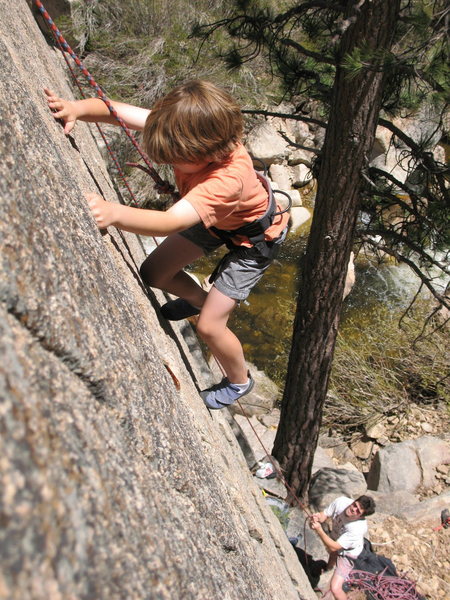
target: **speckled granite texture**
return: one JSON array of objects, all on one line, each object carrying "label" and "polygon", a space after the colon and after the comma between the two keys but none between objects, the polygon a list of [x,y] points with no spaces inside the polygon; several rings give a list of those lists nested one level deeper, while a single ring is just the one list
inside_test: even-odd
[{"label": "speckled granite texture", "polygon": [[42,89],[47,85],[66,97],[70,95],[60,55],[45,42],[25,1],[0,2],[0,81],[0,252],[0,600],[142,600],[146,599],[265,600],[315,599],[314,595],[280,527],[253,482],[223,414],[209,415],[197,393],[205,382],[206,367],[192,353],[180,333],[185,324],[170,326],[157,316],[161,293],[146,293],[137,274],[143,254],[136,237],[112,229],[101,235],[90,216],[83,193],[97,190],[112,202],[117,198],[88,125],[79,123],[72,138],[66,138],[48,111]]}]

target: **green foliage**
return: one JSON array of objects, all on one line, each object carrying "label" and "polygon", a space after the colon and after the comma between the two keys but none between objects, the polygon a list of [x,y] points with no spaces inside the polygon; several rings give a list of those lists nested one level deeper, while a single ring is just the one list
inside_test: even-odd
[{"label": "green foliage", "polygon": [[231,75],[227,72],[224,64],[214,60],[214,56],[221,53],[221,48],[229,38],[224,32],[218,32],[215,40],[202,44],[190,34],[208,18],[223,16],[223,4],[217,0],[203,0],[187,4],[179,0],[131,0],[127,2],[112,0],[106,3],[98,0],[87,3],[81,2],[75,5],[73,25],[70,30],[80,41],[81,50],[87,51],[86,62],[95,68],[96,78],[111,97],[150,107],[154,100],[182,81],[192,78],[207,78],[230,89],[239,99],[246,98],[262,99],[269,80],[265,74],[246,68]]},{"label": "green foliage", "polygon": [[376,71],[392,72],[395,68],[397,64],[396,59],[392,52],[372,48],[368,43],[364,46],[356,47],[352,52],[345,55],[341,61],[341,65],[345,71],[347,71],[349,77],[355,77],[364,69],[368,69]]},{"label": "green foliage", "polygon": [[[251,60],[254,65],[261,58],[268,59],[271,68],[275,68],[282,84],[281,94],[308,94],[310,98],[327,96],[332,82],[327,64],[333,61],[333,50],[320,34],[335,20],[336,13],[334,9],[322,11],[302,11],[301,4],[296,5],[291,2],[277,2],[235,2],[233,12],[222,20],[196,27],[195,34],[199,38],[215,40],[219,32],[226,31],[230,39],[228,46],[219,51],[219,55],[231,69],[240,68]],[[314,55],[321,54],[327,59],[322,63],[317,61],[313,63],[298,50],[299,45]],[[300,24],[300,15],[303,19]]]},{"label": "green foliage", "polygon": [[402,327],[398,328],[398,317],[392,315],[391,311],[383,307],[373,307],[379,319],[370,318],[370,328],[362,317],[357,321],[349,321],[344,324],[338,337],[330,383],[330,393],[324,410],[323,427],[335,427],[347,433],[361,428],[369,420],[406,411],[411,404],[442,404],[450,408],[450,381],[448,377],[448,367],[447,346],[449,327],[443,324],[443,319],[434,319],[428,322],[428,331],[424,332],[422,325],[429,309],[428,304],[419,302],[402,321]]}]

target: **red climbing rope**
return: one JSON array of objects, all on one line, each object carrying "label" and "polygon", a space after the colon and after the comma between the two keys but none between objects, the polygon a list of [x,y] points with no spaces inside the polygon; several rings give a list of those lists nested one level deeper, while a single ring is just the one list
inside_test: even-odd
[{"label": "red climbing rope", "polygon": [[98,96],[105,104],[124,131],[143,160],[146,166],[144,169],[153,179],[159,192],[164,193],[171,194],[174,199],[178,199],[178,195],[171,184],[160,177],[147,156],[140,147],[134,136],[121,117],[118,115],[111,102],[89,72],[69,45],[53,21],[40,0],[33,0],[35,5],[42,15],[49,27],[62,50],[68,53],[80,69],[87,79],[89,83],[95,90]]},{"label": "red climbing rope", "polygon": [[375,574],[364,571],[352,570],[347,580],[348,584],[366,592],[375,600],[420,600],[421,597],[417,591],[415,582],[404,577],[394,576],[386,576],[383,572],[379,574]]},{"label": "red climbing rope", "polygon": [[[98,131],[117,170],[118,174],[127,190],[131,199],[130,205],[132,206],[139,207],[139,203],[134,193],[129,184],[124,172],[101,127],[98,123],[94,123]],[[80,83],[76,75],[58,38],[55,35],[54,38],[58,46],[61,51],[67,66],[72,76],[74,82],[78,88],[80,94],[83,98],[87,98]],[[134,162],[132,166],[135,166],[144,169],[144,167]]]}]

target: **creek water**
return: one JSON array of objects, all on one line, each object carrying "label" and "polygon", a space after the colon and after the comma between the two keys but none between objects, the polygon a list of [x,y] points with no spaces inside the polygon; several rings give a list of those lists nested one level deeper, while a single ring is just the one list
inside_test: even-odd
[{"label": "creek water", "polygon": [[[300,283],[299,270],[299,261],[306,248],[311,219],[288,236],[282,247],[278,258],[270,267],[260,282],[252,291],[247,301],[242,303],[232,314],[229,324],[242,343],[246,359],[262,370],[282,388],[285,377],[289,355],[297,296]],[[352,290],[345,300],[342,308],[339,337],[356,349],[363,341],[363,330],[377,323],[373,329],[379,330],[380,315],[386,315],[386,310],[394,317],[400,318],[419,287],[418,280],[406,265],[378,264],[374,258],[363,256],[355,260],[356,281]],[[203,281],[212,271],[227,249],[220,249],[211,256],[199,260],[187,270]],[[149,238],[143,238],[144,245],[149,252],[152,245]],[[394,322],[391,318],[385,326],[391,328]]]},{"label": "creek water", "polygon": [[[288,237],[284,243],[277,260],[268,270],[258,285],[254,288],[247,301],[234,311],[229,324],[242,343],[247,360],[262,370],[279,385],[283,384],[287,367],[292,334],[293,321],[299,285],[299,259],[305,250],[309,231],[310,220]],[[341,316],[340,336],[357,347],[362,329],[380,318],[380,308],[386,308],[400,317],[418,288],[418,282],[408,267],[389,264],[377,265],[373,259],[365,257],[355,261],[356,282],[350,294],[345,299]],[[189,271],[197,276],[201,281],[210,274],[223,252],[197,261]]]}]

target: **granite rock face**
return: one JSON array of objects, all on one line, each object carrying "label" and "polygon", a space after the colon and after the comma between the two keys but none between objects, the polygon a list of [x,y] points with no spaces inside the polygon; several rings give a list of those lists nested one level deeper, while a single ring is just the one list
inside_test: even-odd
[{"label": "granite rock face", "polygon": [[287,539],[253,482],[226,420],[221,414],[211,417],[198,396],[198,389],[205,385],[205,365],[200,365],[181,335],[186,323],[171,327],[157,316],[162,294],[145,290],[137,273],[144,255],[136,237],[112,229],[100,234],[91,218],[83,193],[96,190],[112,202],[118,200],[88,126],[80,122],[71,138],[66,138],[46,107],[42,87],[50,87],[65,97],[71,96],[59,53],[46,44],[25,1],[1,2],[0,73],[0,248],[0,352],[0,599],[41,600],[247,599],[251,600],[315,598]]}]

